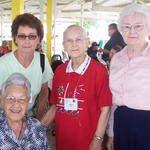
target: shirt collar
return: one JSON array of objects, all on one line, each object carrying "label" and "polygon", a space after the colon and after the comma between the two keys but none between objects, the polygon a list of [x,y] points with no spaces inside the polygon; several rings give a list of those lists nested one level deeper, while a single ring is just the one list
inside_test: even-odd
[{"label": "shirt collar", "polygon": [[73,72],[83,75],[84,73],[87,69],[90,63],[91,59],[89,56],[86,56],[86,57],[83,63],[74,71],[72,68],[72,60],[70,60],[68,64],[66,69],[66,73],[70,73]]},{"label": "shirt collar", "polygon": [[[123,49],[123,51],[122,49],[120,53],[121,59],[128,60],[129,60],[128,56],[127,47],[126,45]],[[149,55],[150,48],[150,44],[149,42],[147,46],[141,54],[141,56],[145,56]]]}]

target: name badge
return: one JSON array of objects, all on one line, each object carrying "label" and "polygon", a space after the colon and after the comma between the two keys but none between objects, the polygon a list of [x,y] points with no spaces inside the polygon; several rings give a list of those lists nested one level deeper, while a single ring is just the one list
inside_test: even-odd
[{"label": "name badge", "polygon": [[78,109],[78,100],[75,98],[64,98],[64,109],[67,110],[73,110],[77,111]]}]

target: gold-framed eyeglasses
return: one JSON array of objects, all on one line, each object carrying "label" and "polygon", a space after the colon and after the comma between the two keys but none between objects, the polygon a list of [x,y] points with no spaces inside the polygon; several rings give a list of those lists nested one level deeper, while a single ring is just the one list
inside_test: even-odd
[{"label": "gold-framed eyeglasses", "polygon": [[121,30],[124,32],[125,32],[131,31],[132,27],[135,31],[138,31],[136,32],[143,30],[144,25],[142,24],[133,24],[135,25],[128,24],[124,24],[121,26]]},{"label": "gold-framed eyeglasses", "polygon": [[31,35],[33,34],[29,35],[19,34],[17,36],[19,40],[25,40],[27,38],[30,40],[35,40],[37,37],[37,35]]},{"label": "gold-framed eyeglasses", "polygon": [[10,103],[15,103],[16,101],[20,104],[25,104],[27,101],[27,97],[22,96],[24,97],[15,98],[14,96],[7,96],[6,99],[7,102]]}]

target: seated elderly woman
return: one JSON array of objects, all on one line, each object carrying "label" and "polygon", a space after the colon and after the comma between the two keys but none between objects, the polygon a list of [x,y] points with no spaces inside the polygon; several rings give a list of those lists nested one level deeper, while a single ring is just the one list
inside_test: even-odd
[{"label": "seated elderly woman", "polygon": [[42,126],[40,122],[32,117],[28,117],[26,114],[27,107],[30,102],[31,88],[30,82],[28,80],[25,76],[19,73],[14,73],[2,84],[1,91],[1,102],[3,109],[4,110],[0,110],[0,149],[3,150],[33,150],[50,150],[50,149],[46,135],[46,131],[44,127],[45,126]]}]

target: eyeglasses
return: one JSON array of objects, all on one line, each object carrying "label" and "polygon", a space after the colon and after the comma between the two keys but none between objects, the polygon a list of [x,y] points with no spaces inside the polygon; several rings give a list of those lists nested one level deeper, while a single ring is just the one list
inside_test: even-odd
[{"label": "eyeglasses", "polygon": [[29,40],[35,40],[37,37],[37,35],[27,35],[29,36],[22,34],[21,34],[17,35],[17,36],[19,40],[24,40],[28,37]]},{"label": "eyeglasses", "polygon": [[74,40],[70,39],[63,41],[68,45],[73,45],[74,41],[76,44],[81,44],[82,43],[84,39],[78,38]]},{"label": "eyeglasses", "polygon": [[27,102],[27,98],[25,97],[16,98],[13,96],[7,96],[6,99],[7,102],[10,103],[15,103],[16,101],[20,104],[25,104]]},{"label": "eyeglasses", "polygon": [[125,24],[121,26],[122,31],[125,32],[131,31],[132,27],[135,31],[138,31],[136,32],[143,30],[143,26],[145,25],[141,24],[136,24],[132,25],[128,24]]}]

